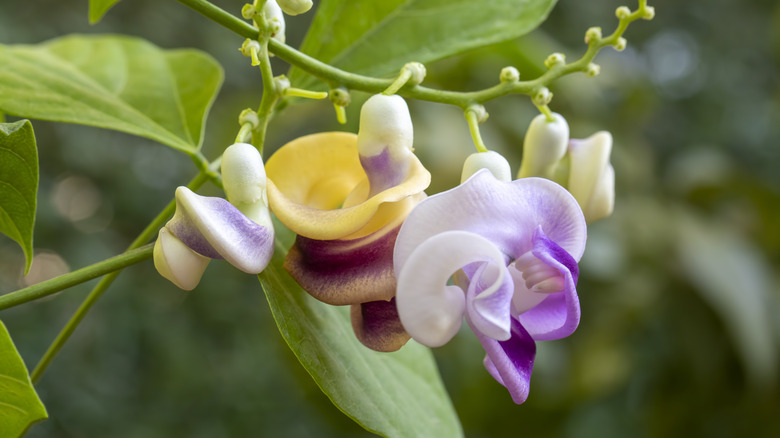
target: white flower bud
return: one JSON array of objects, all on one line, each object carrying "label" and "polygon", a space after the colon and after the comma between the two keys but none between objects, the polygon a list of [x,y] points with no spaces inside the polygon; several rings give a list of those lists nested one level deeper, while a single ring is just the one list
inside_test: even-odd
[{"label": "white flower bud", "polygon": [[642,17],[645,20],[652,20],[655,16],[655,8],[651,6],[646,6],[644,13]]},{"label": "white flower bud", "polygon": [[544,63],[544,64],[549,70],[557,66],[565,64],[565,55],[561,53],[556,52],[548,56]]},{"label": "white flower bud", "polygon": [[276,0],[266,0],[264,7],[264,13],[271,30],[271,37],[281,43],[285,43],[285,22],[283,13]]},{"label": "white flower bud", "polygon": [[596,43],[600,41],[602,37],[602,31],[600,27],[591,27],[586,31],[585,38],[585,44],[589,44],[592,42]]},{"label": "white flower bud", "polygon": [[478,171],[482,169],[488,169],[497,180],[507,182],[511,181],[511,170],[508,161],[499,153],[491,151],[479,152],[469,155],[464,163],[461,178],[461,183],[464,182]]},{"label": "white flower bud", "polygon": [[500,73],[500,82],[518,82],[520,78],[520,74],[516,67],[510,66],[503,68]]},{"label": "white flower bud", "polygon": [[262,158],[255,147],[246,143],[236,143],[227,148],[223,154],[221,166],[222,171],[223,185],[228,201],[250,219],[256,223],[272,228],[272,224],[268,208],[268,203],[266,189],[267,181]]},{"label": "white flower bud", "polygon": [[586,75],[590,77],[594,77],[598,75],[600,72],[600,66],[597,64],[593,63],[589,63],[588,67],[587,65]]},{"label": "white flower bud", "polygon": [[533,119],[526,133],[523,148],[523,157],[520,170],[518,174],[518,178],[537,176],[552,179],[556,166],[566,153],[569,137],[569,127],[565,119],[559,114],[553,113],[554,121],[548,122],[545,115],[541,114]]},{"label": "white flower bud", "polygon": [[293,16],[304,13],[310,10],[313,4],[312,0],[277,0],[278,3],[282,10],[287,14]]},{"label": "white flower bud", "polygon": [[568,153],[570,170],[567,188],[579,203],[587,222],[590,223],[610,215],[614,205],[614,169],[609,162],[613,139],[610,133],[605,131],[601,131],[584,140],[570,140]]},{"label": "white flower bud", "polygon": [[201,255],[191,249],[164,227],[159,230],[158,237],[155,243],[153,253],[154,266],[161,275],[183,290],[192,290],[197,286],[210,260],[209,258]]},{"label": "white flower bud", "polygon": [[368,157],[379,155],[386,147],[390,154],[394,161],[404,161],[412,153],[413,141],[413,127],[411,117],[405,100],[397,95],[385,95],[379,94],[373,96],[366,101],[361,109],[358,136],[358,149],[361,156]]},{"label": "white flower bud", "polygon": [[614,45],[615,50],[620,51],[626,50],[625,49],[627,45],[627,41],[624,37],[619,37],[617,41]]},{"label": "white flower bud", "polygon": [[616,9],[616,15],[618,19],[624,19],[628,17],[631,13],[631,10],[626,6],[621,6]]},{"label": "white flower bud", "polygon": [[533,91],[532,99],[535,105],[540,106],[548,105],[551,101],[553,96],[553,92],[552,94],[547,87],[539,87]]}]

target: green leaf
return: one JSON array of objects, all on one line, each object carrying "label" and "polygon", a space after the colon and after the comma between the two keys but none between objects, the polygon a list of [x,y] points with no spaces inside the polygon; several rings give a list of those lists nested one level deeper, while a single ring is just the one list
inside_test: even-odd
[{"label": "green leaf", "polygon": [[0,231],[8,236],[19,244],[24,252],[26,261],[25,274],[29,271],[33,256],[33,228],[35,220],[37,200],[37,192],[39,175],[36,143],[32,125],[28,119],[12,123],[0,123]]},{"label": "green leaf", "polygon": [[24,117],[81,124],[117,130],[149,138],[190,154],[201,145],[205,119],[222,81],[223,73],[218,63],[208,55],[195,50],[163,50],[142,39],[122,36],[96,36],[76,35],[53,40],[39,45],[0,46],[0,112]]},{"label": "green leaf", "polygon": [[17,351],[9,334],[4,324],[0,320],[0,437],[7,438],[21,437],[31,425],[48,417],[44,406],[38,397],[31,383],[25,364]]},{"label": "green leaf", "polygon": [[108,10],[116,4],[120,0],[89,0],[89,18],[90,24],[94,24],[98,22],[105,14]]},{"label": "green leaf", "polygon": [[340,410],[368,430],[388,437],[462,436],[462,429],[453,407],[440,379],[433,356],[428,348],[411,341],[399,351],[391,353],[375,352],[362,345],[353,334],[348,307],[331,306],[318,301],[301,289],[282,267],[286,251],[292,240],[292,234],[277,222],[277,248],[272,262],[260,276],[261,283],[282,336],[302,364],[322,390]]},{"label": "green leaf", "polygon": [[[319,4],[317,14],[301,47],[303,52],[334,66],[351,72],[374,76],[397,73],[405,63],[413,61],[424,63],[450,56],[471,49],[519,37],[534,29],[545,19],[557,0],[497,0],[485,1],[463,0],[322,0]],[[296,87],[311,88],[317,79],[297,68],[291,68],[289,78]]]}]

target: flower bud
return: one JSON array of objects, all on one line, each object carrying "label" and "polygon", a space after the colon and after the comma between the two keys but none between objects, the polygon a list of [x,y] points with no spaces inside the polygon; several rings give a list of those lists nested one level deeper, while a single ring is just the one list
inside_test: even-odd
[{"label": "flower bud", "polygon": [[586,31],[585,38],[585,44],[589,44],[592,42],[596,43],[600,41],[602,37],[602,31],[600,27],[591,27]]},{"label": "flower bud", "polygon": [[413,147],[413,127],[411,117],[406,103],[403,98],[397,95],[385,95],[379,94],[373,96],[366,101],[361,109],[357,146],[362,166],[368,175],[371,195],[396,185],[406,177],[409,168]]},{"label": "flower bud", "polygon": [[271,32],[271,37],[281,43],[285,43],[285,22],[283,13],[276,0],[267,0],[264,5],[264,13]]},{"label": "flower bud", "polygon": [[422,83],[427,73],[427,70],[423,63],[416,62],[411,62],[404,65],[403,69],[410,71],[410,76],[407,82],[407,84],[411,86],[418,85]]},{"label": "flower bud", "polygon": [[507,182],[511,181],[511,171],[509,163],[503,156],[496,152],[491,151],[485,152],[478,152],[470,155],[464,162],[461,178],[461,183],[463,183],[478,171],[482,169],[488,169],[497,180]]},{"label": "flower bud", "polygon": [[627,41],[624,37],[619,37],[617,41],[614,45],[615,50],[620,51],[626,50],[625,49],[627,45]]},{"label": "flower bud", "polygon": [[153,253],[154,266],[161,275],[183,290],[192,290],[197,286],[210,260],[209,258],[199,254],[191,249],[164,227],[159,230],[158,237],[155,243]]},{"label": "flower bud", "polygon": [[540,106],[548,105],[550,103],[553,96],[553,92],[552,94],[547,87],[539,87],[533,91],[532,99],[535,105]]},{"label": "flower bud", "polygon": [[597,64],[593,63],[589,63],[586,70],[586,75],[590,77],[594,77],[598,75],[600,72],[600,66]]},{"label": "flower bud", "polygon": [[556,52],[548,56],[544,63],[544,64],[549,70],[557,66],[565,64],[565,55],[561,53]]},{"label": "flower bud", "polygon": [[645,20],[652,20],[655,16],[655,8],[651,6],[646,6],[645,10],[642,17]]},{"label": "flower bud", "polygon": [[567,188],[579,203],[587,222],[590,223],[610,215],[614,205],[614,169],[609,161],[613,141],[610,132],[601,131],[584,140],[570,140],[568,147],[568,154],[570,167]]},{"label": "flower bud", "polygon": [[518,82],[520,78],[520,74],[516,67],[510,66],[503,68],[500,73],[500,82]]},{"label": "flower bud", "polygon": [[287,14],[293,16],[304,13],[310,10],[313,4],[312,0],[277,0],[278,3],[282,10]]},{"label": "flower bud", "polygon": [[626,6],[621,6],[616,9],[616,14],[617,18],[622,20],[626,18],[631,14],[631,10]]},{"label": "flower bud", "polygon": [[260,225],[272,228],[272,223],[269,212],[266,190],[267,182],[262,158],[255,147],[246,143],[237,143],[227,148],[224,152],[221,165],[224,189],[229,202],[250,219]]},{"label": "flower bud", "polygon": [[552,179],[555,169],[559,162],[565,155],[569,138],[569,128],[565,119],[559,114],[553,113],[554,122],[547,121],[546,116],[541,114],[533,119],[526,133],[523,149],[523,157],[520,170],[518,174],[518,178],[537,176]]}]

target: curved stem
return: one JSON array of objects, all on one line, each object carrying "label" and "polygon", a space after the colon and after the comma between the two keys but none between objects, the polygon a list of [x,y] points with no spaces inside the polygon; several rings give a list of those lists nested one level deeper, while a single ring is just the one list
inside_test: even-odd
[{"label": "curved stem", "polygon": [[[614,44],[626,29],[629,23],[643,17],[647,7],[646,0],[639,0],[639,9],[628,16],[620,19],[617,29],[609,37],[590,43],[585,54],[577,61],[550,69],[538,78],[526,81],[506,82],[478,91],[462,92],[432,89],[418,85],[399,90],[398,94],[408,98],[455,105],[465,110],[471,104],[485,102],[509,94],[523,94],[530,95],[536,88],[547,85],[562,76],[577,72],[586,72],[589,64],[601,48]],[[271,39],[268,43],[269,50],[283,60],[331,84],[336,84],[347,88],[374,93],[380,93],[392,85],[395,79],[381,79],[350,73],[329,65],[275,40]],[[259,31],[247,23],[205,0],[177,0],[223,26],[246,38],[258,39]]]},{"label": "curved stem", "polygon": [[[122,266],[118,265],[104,272],[89,279],[108,273],[93,289],[52,343],[36,366],[31,374],[31,381],[36,384],[51,362],[95,303],[110,286],[118,276],[122,269],[130,264]],[[152,239],[157,232],[174,213],[176,208],[175,200],[172,200],[147,226],[130,245],[127,253],[110,259],[105,262],[136,252],[141,251],[145,257],[138,259],[135,263],[152,257],[153,245],[149,244],[145,246],[143,251],[137,249]],[[209,178],[206,172],[201,172],[187,185],[190,189],[195,190],[204,184]],[[206,167],[208,173],[215,173],[219,160]],[[104,262],[96,264],[73,273],[73,274],[99,265]],[[73,284],[55,289],[52,293],[73,285]]]},{"label": "curved stem", "polygon": [[0,296],[0,311],[59,292],[65,289],[99,277],[145,260],[152,256],[152,244],[132,250],[83,268],[31,286]]}]

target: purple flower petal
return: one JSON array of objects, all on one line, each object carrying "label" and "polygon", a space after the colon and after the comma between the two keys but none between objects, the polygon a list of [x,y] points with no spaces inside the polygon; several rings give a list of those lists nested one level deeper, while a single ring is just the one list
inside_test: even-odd
[{"label": "purple flower petal", "polygon": [[329,304],[340,305],[358,304],[369,301],[388,300],[395,295],[396,284],[392,262],[392,251],[400,225],[362,238],[347,240],[315,240],[298,235],[285,260],[284,267],[301,286],[314,297]]},{"label": "purple flower petal", "polygon": [[398,316],[395,300],[385,301],[373,301],[351,306],[351,319],[354,332],[359,341],[372,350],[383,352],[391,352],[400,349],[410,338],[409,334],[405,331]]},{"label": "purple flower petal", "polygon": [[[396,299],[399,315],[406,331],[417,341],[427,346],[434,347],[441,346],[450,340],[459,330],[466,307],[466,301],[463,290],[457,286],[447,285],[448,279],[461,268],[475,262],[485,262],[499,266],[498,275],[494,276],[495,285],[488,286],[494,291],[486,293],[486,297],[500,289],[497,285],[501,284],[507,276],[504,255],[489,241],[477,234],[461,231],[450,231],[435,235],[424,241],[413,251],[404,265],[397,270],[398,282]],[[489,316],[490,298],[486,298],[482,315]],[[486,327],[490,325],[486,320]]]},{"label": "purple flower petal", "polygon": [[579,273],[577,264],[572,256],[545,235],[540,226],[534,233],[533,255],[558,271],[563,275],[564,283],[564,291],[550,294],[544,301],[517,317],[534,340],[549,340],[558,339],[568,336],[577,328],[580,318],[580,309],[576,286]]},{"label": "purple flower petal", "polygon": [[479,267],[469,283],[468,289],[466,293],[466,311],[474,329],[488,337],[499,340],[506,340],[510,339],[511,315],[511,303],[514,290],[514,283],[511,276],[504,265],[493,263],[481,263]]},{"label": "purple flower petal", "polygon": [[166,226],[168,230],[193,250],[205,256],[213,258],[223,258],[244,272],[255,274],[261,272],[269,262],[274,250],[274,233],[272,229],[253,222],[227,201],[221,198],[200,196],[185,187],[179,187],[176,191],[177,208],[174,217]]},{"label": "purple flower petal", "polygon": [[564,188],[549,180],[538,178],[526,178],[509,182],[498,181],[486,170],[481,170],[467,181],[454,189],[431,196],[417,206],[409,215],[402,226],[395,248],[394,261],[396,272],[400,271],[413,251],[424,241],[434,235],[451,230],[464,230],[480,235],[494,243],[512,261],[532,248],[534,230],[541,225],[548,237],[578,261],[585,249],[586,227],[582,213],[576,201]]},{"label": "purple flower petal", "polygon": [[521,404],[526,400],[529,392],[531,374],[533,367],[536,349],[535,342],[519,322],[513,320],[511,329],[512,335],[510,339],[505,341],[498,341],[487,337],[475,331],[476,334],[487,354],[484,361],[484,365],[490,374],[509,391],[515,404]]}]

